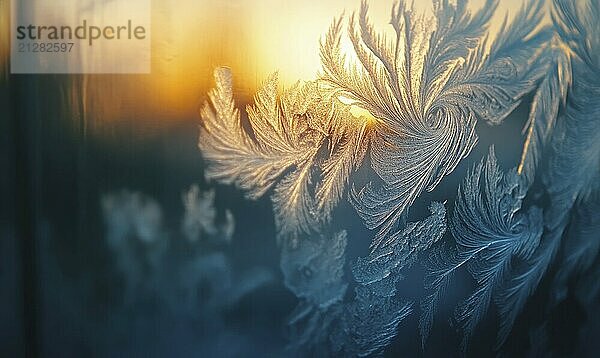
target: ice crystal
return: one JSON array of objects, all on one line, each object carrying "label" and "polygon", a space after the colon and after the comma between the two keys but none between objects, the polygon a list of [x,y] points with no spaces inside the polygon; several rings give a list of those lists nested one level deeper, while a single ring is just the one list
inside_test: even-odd
[{"label": "ice crystal", "polygon": [[[355,119],[349,112],[349,108],[329,95],[322,94],[316,82],[308,82],[302,85],[298,84],[284,92],[278,101],[277,94],[277,74],[272,75],[255,96],[255,105],[247,107],[248,118],[252,135],[243,128],[239,111],[235,109],[230,70],[218,67],[215,71],[216,88],[209,94],[211,104],[206,103],[202,111],[203,125],[200,131],[199,146],[209,163],[206,174],[209,179],[216,179],[226,183],[233,183],[246,190],[250,198],[260,197],[274,186],[272,198],[277,226],[281,236],[294,236],[300,233],[314,233],[323,219],[328,217],[332,208],[341,196],[351,170],[361,162],[365,150],[359,143],[365,135],[368,121]],[[328,145],[332,158],[323,162],[316,157],[320,149]],[[316,187],[312,184],[318,179],[312,174],[315,169],[322,171],[322,179]],[[323,215],[318,215],[317,210],[322,211]]]},{"label": "ice crystal", "polygon": [[367,110],[377,118],[371,143],[371,165],[383,182],[379,187],[371,183],[353,194],[355,206],[369,228],[380,230],[373,243],[377,247],[405,211],[424,190],[431,191],[468,155],[477,141],[475,126],[478,118],[493,124],[500,123],[520,102],[522,97],[535,88],[535,83],[543,75],[543,67],[534,65],[538,59],[537,52],[547,38],[546,32],[534,30],[542,15],[540,1],[530,2],[509,26],[504,26],[486,54],[486,28],[496,6],[496,1],[489,1],[478,11],[472,14],[466,9],[466,1],[458,1],[455,5],[445,1],[434,1],[435,26],[425,26],[425,19],[416,15],[401,2],[394,6],[390,22],[396,35],[391,42],[382,34],[377,34],[369,22],[367,5],[364,1],[359,13],[351,17],[348,32],[359,64],[349,63],[341,52],[341,19],[334,22],[321,46],[323,69],[322,79],[335,91],[354,101],[355,105]]},{"label": "ice crystal", "polygon": [[456,311],[456,318],[464,330],[463,350],[464,349],[477,324],[485,314],[493,296],[498,292],[513,258],[529,259],[537,246],[542,232],[542,214],[540,208],[532,207],[525,212],[521,212],[522,200],[526,191],[522,176],[518,176],[515,168],[504,175],[498,167],[492,146],[485,165],[483,161],[468,175],[458,194],[451,223],[452,233],[456,240],[457,250],[441,268],[430,272],[427,278],[428,286],[435,290],[423,302],[424,315],[421,320],[421,330],[426,339],[433,315],[430,311],[442,289],[453,272],[464,264],[477,283],[476,290],[470,297],[460,304]]},{"label": "ice crystal", "polygon": [[525,305],[527,299],[536,289],[559,250],[575,201],[584,200],[597,190],[600,179],[599,167],[600,159],[600,58],[598,57],[600,30],[597,19],[600,14],[600,3],[593,1],[585,1],[580,8],[570,1],[555,0],[553,15],[554,23],[561,45],[567,47],[570,63],[571,75],[565,75],[571,84],[570,92],[563,111],[559,115],[555,128],[552,134],[546,169],[542,175],[545,190],[550,202],[544,214],[545,231],[540,245],[531,259],[516,268],[505,288],[501,300],[500,310],[505,322],[499,338],[501,342],[505,339],[518,315]]},{"label": "ice crystal", "polygon": [[[486,31],[498,1],[488,0],[478,11],[468,11],[466,1],[433,1],[434,18],[418,15],[402,1],[393,6],[390,23],[394,32],[391,39],[371,25],[366,2],[350,18],[345,32],[343,16],[335,20],[320,44],[322,70],[317,81],[298,84],[278,95],[276,74],[268,78],[243,116],[235,107],[230,71],[221,67],[215,71],[216,86],[202,110],[199,146],[208,164],[206,177],[239,186],[252,199],[270,192],[282,251],[281,267],[288,287],[301,301],[289,320],[295,347],[317,355],[331,351],[357,355],[380,354],[394,338],[399,323],[412,311],[412,303],[396,296],[402,273],[445,234],[445,205],[435,202],[430,206],[431,216],[420,222],[404,224],[410,207],[424,191],[431,191],[468,156],[477,143],[476,124],[500,125],[527,97],[531,99],[521,159],[515,168],[503,173],[498,166],[492,146],[487,157],[469,172],[456,196],[450,226],[456,245],[437,245],[431,254],[425,281],[426,295],[421,301],[420,330],[424,346],[439,302],[455,273],[464,267],[475,282],[475,291],[456,307],[455,318],[463,332],[462,353],[492,303],[496,304],[500,318],[498,345],[504,344],[518,316],[556,258],[560,265],[554,280],[554,302],[564,298],[571,277],[597,270],[598,246],[594,210],[598,201],[600,150],[600,112],[599,3],[585,0],[580,6],[565,0],[554,0],[551,25],[543,25],[544,3],[540,0],[527,1],[509,22],[507,17],[492,40]],[[333,211],[349,187],[352,204],[369,229],[376,231],[368,255],[355,260],[352,266],[355,288],[353,298],[344,297],[349,283],[344,280],[346,233],[328,234]],[[371,165],[365,186],[351,174],[365,161]],[[345,33],[352,44],[351,57],[341,49]],[[356,107],[370,113],[357,119],[351,110]]]},{"label": "ice crystal", "polygon": [[[256,95],[255,104],[247,109],[251,133],[245,129],[239,111],[235,108],[230,71],[222,68],[215,70],[216,88],[209,94],[210,102],[203,107],[199,145],[209,164],[206,177],[238,185],[252,198],[259,197],[272,187],[276,221],[281,234],[293,236],[300,232],[309,233],[329,219],[331,211],[342,196],[352,170],[358,167],[369,150],[371,167],[382,181],[382,185],[372,182],[353,194],[355,207],[370,229],[380,229],[372,244],[376,247],[396,224],[399,218],[424,190],[430,191],[468,155],[477,141],[475,125],[478,118],[497,125],[520,103],[524,95],[533,91],[549,66],[540,49],[549,36],[545,28],[537,32],[536,25],[542,16],[540,0],[528,3],[510,25],[506,24],[487,52],[486,28],[496,6],[496,1],[488,1],[482,9],[471,15],[464,2],[434,1],[435,29],[424,26],[425,18],[417,16],[401,2],[393,7],[391,23],[395,31],[394,42],[376,33],[368,18],[368,7],[364,2],[358,14],[351,17],[348,33],[359,63],[348,63],[341,49],[342,33],[342,18],[335,21],[321,44],[322,72],[319,82],[308,82],[285,91],[278,101],[276,74],[270,77]],[[342,97],[351,100],[353,105],[368,110],[376,119],[355,118],[341,101]],[[321,157],[321,147],[328,147],[326,158]]]},{"label": "ice crystal", "polygon": [[283,248],[281,265],[286,285],[301,301],[288,320],[292,340],[290,348],[302,354],[310,353],[319,355],[342,351],[347,354],[362,356],[382,353],[396,336],[398,326],[412,311],[412,302],[397,296],[396,285],[402,278],[401,271],[412,264],[417,254],[425,250],[442,237],[446,229],[446,211],[443,203],[433,202],[430,206],[431,215],[421,221],[408,223],[405,228],[391,237],[389,241],[366,257],[360,258],[352,264],[356,287],[352,298],[344,298],[348,284],[343,275],[345,258],[346,232],[340,232],[330,237],[307,238],[291,242],[291,246]]}]

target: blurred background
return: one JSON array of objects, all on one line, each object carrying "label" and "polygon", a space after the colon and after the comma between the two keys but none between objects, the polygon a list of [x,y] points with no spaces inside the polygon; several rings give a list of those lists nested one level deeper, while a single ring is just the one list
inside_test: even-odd
[{"label": "blurred background", "polygon": [[[9,0],[0,0],[0,171],[1,214],[0,233],[0,355],[10,357],[27,355],[50,357],[121,356],[281,356],[287,343],[285,319],[298,301],[283,285],[271,205],[268,198],[250,202],[235,188],[204,182],[202,157],[197,148],[199,109],[213,84],[212,73],[216,66],[229,66],[233,71],[235,95],[239,109],[250,103],[257,88],[270,73],[278,71],[283,86],[315,78],[319,68],[319,41],[335,17],[358,10],[360,1],[328,1],[156,0],[152,2],[152,73],[145,75],[11,75],[9,59]],[[492,142],[504,169],[517,165],[523,141],[520,133],[527,116],[530,98],[501,127],[478,126],[480,143],[466,161],[434,192],[424,195],[410,212],[422,218],[430,201],[452,199],[467,169],[485,154]],[[401,324],[399,338],[388,354],[407,356],[457,356],[459,336],[445,320],[438,320],[427,350],[421,351],[415,315]],[[343,202],[335,212],[335,225],[348,230],[348,259],[365,254],[371,236],[349,204]],[[560,313],[562,328],[553,343],[559,353],[581,355],[578,330],[590,321],[576,306],[565,306]],[[492,354],[496,323],[491,319],[484,322],[470,352],[475,356]],[[445,318],[473,286],[467,277],[459,278],[440,310]],[[520,321],[509,344],[509,352],[517,356],[528,350],[528,327]],[[381,29],[388,25],[391,2],[371,1],[372,22]],[[421,294],[423,269],[416,267],[404,284],[407,296]],[[498,28],[504,15],[515,11],[520,1],[501,1],[491,32]],[[536,311],[535,297],[523,319],[543,321],[543,312]],[[418,1],[415,8],[426,10],[431,6]],[[483,0],[471,1],[472,8],[483,6]],[[593,352],[593,342],[585,346]]]}]

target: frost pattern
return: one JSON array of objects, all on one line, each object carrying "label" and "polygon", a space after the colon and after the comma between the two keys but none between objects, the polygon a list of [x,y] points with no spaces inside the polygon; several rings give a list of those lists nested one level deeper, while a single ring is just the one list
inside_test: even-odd
[{"label": "frost pattern", "polygon": [[[498,1],[488,0],[479,11],[470,13],[465,0],[452,1],[434,1],[434,18],[418,15],[402,1],[393,6],[390,24],[395,32],[392,40],[377,32],[369,19],[366,1],[349,19],[346,33],[343,16],[335,20],[319,45],[323,69],[317,81],[298,84],[278,95],[276,73],[266,81],[247,110],[247,119],[235,108],[230,70],[215,69],[216,86],[201,112],[200,149],[208,163],[207,178],[239,186],[254,200],[270,191],[282,250],[282,268],[287,286],[301,301],[290,317],[291,347],[318,355],[335,352],[356,355],[380,354],[395,337],[398,325],[412,310],[412,303],[396,296],[402,270],[415,263],[419,254],[435,246],[429,255],[419,326],[424,347],[439,303],[453,276],[464,267],[475,282],[476,290],[457,306],[454,318],[463,332],[462,353],[466,353],[469,340],[493,302],[500,316],[497,349],[507,340],[516,319],[554,261],[561,265],[553,279],[553,305],[565,297],[572,277],[598,272],[598,246],[595,211],[598,202],[600,150],[600,57],[599,3],[589,0],[577,4],[564,0],[553,0],[551,26],[540,26],[545,13],[543,0],[527,1],[509,23],[506,18],[494,40],[488,38],[487,28]],[[411,205],[425,191],[431,191],[471,153],[478,140],[475,128],[479,120],[491,125],[501,124],[526,97],[532,98],[520,162],[506,173],[499,169],[493,149],[466,177],[455,200],[450,227],[456,245],[436,245],[446,230],[444,204],[431,204],[432,215],[423,221],[404,225]],[[328,234],[333,211],[349,187],[352,204],[369,229],[376,230],[368,256],[359,258],[351,265],[354,283],[344,281],[346,233]],[[373,175],[360,190],[352,174],[367,160]],[[344,33],[349,37],[355,62],[341,49]],[[350,111],[356,106],[370,114],[357,119]],[[348,286],[354,285],[354,297],[345,298]],[[591,287],[587,301],[599,291]],[[544,329],[537,329],[535,335],[542,337]],[[584,289],[574,288],[582,298]]]},{"label": "frost pattern", "polygon": [[377,248],[372,250],[369,256],[357,260],[353,266],[353,275],[358,285],[355,290],[355,300],[346,307],[346,314],[342,320],[342,329],[346,336],[341,342],[345,342],[343,346],[345,352],[360,356],[382,353],[395,337],[399,323],[407,317],[412,311],[412,302],[401,299],[396,295],[396,285],[402,277],[400,270],[410,267],[416,259],[418,254],[426,250],[443,236],[446,230],[446,210],[443,204],[438,202],[433,202],[430,206],[431,215],[422,221],[407,224],[405,229],[392,235],[388,240]]},{"label": "frost pattern", "polygon": [[520,163],[518,169],[518,173],[525,176],[529,185],[533,183],[535,177],[536,169],[540,163],[542,152],[546,148],[552,133],[558,116],[559,106],[565,106],[568,88],[571,84],[571,74],[570,61],[564,52],[554,47],[546,47],[543,57],[553,60],[547,68],[547,72],[536,90],[531,107],[528,121],[522,133],[527,133]]},{"label": "frost pattern", "polygon": [[[453,5],[445,1],[434,1],[435,27],[425,26],[426,18],[416,15],[401,2],[393,7],[391,23],[396,34],[393,42],[376,33],[368,18],[368,8],[364,1],[358,14],[351,17],[348,32],[358,63],[348,63],[341,49],[342,33],[342,18],[335,20],[321,44],[322,72],[320,81],[296,85],[277,98],[277,76],[271,76],[256,95],[254,105],[247,108],[250,132],[245,129],[239,111],[235,108],[230,71],[223,68],[215,70],[216,88],[209,93],[210,102],[203,107],[199,146],[208,162],[207,178],[238,185],[252,198],[260,197],[272,187],[276,223],[281,237],[313,232],[329,220],[331,211],[342,196],[352,171],[360,165],[368,150],[372,168],[382,183],[371,182],[359,191],[353,191],[353,203],[369,229],[380,229],[371,244],[375,247],[382,242],[408,208],[424,190],[431,191],[468,155],[477,142],[475,125],[478,118],[497,125],[519,104],[523,96],[533,91],[549,66],[540,49],[549,38],[547,29],[535,30],[542,16],[540,0],[526,4],[510,25],[505,24],[487,53],[486,29],[497,3],[489,0],[483,8],[472,15],[466,8],[466,0]],[[351,100],[353,105],[369,111],[376,119],[356,118],[350,113],[351,106],[342,104],[341,97]]]},{"label": "frost pattern", "polygon": [[[202,110],[203,125],[200,130],[199,146],[209,163],[206,173],[207,178],[235,184],[246,191],[249,198],[258,198],[274,187],[272,198],[277,226],[281,236],[292,237],[302,233],[313,233],[323,219],[328,217],[334,205],[340,198],[351,171],[359,165],[364,155],[365,147],[358,145],[367,134],[367,121],[354,118],[350,113],[349,108],[329,95],[323,94],[316,82],[308,82],[302,85],[298,84],[284,92],[278,101],[277,96],[277,74],[272,75],[264,84],[255,97],[255,105],[247,107],[248,119],[252,133],[244,130],[239,111],[234,106],[231,73],[227,68],[217,68],[215,72],[216,88],[209,93],[210,103],[206,103]],[[323,146],[329,149],[331,160],[318,161],[317,155]],[[322,179],[316,187],[312,184],[316,179],[313,173],[317,168],[321,171]]]},{"label": "frost pattern", "polygon": [[[423,301],[422,333],[425,338],[431,326],[431,318],[441,293],[456,269],[466,263],[477,284],[477,291],[456,309],[457,319],[465,330],[464,351],[468,338],[486,310],[491,297],[498,306],[501,322],[498,338],[498,347],[505,342],[517,317],[557,256],[560,267],[554,279],[553,302],[563,298],[567,289],[564,284],[576,274],[590,270],[597,255],[598,237],[594,232],[590,211],[597,205],[600,153],[598,142],[600,105],[598,95],[600,61],[597,56],[599,27],[595,21],[600,13],[600,5],[589,1],[578,8],[573,2],[555,0],[553,11],[553,19],[558,45],[571,51],[555,52],[548,50],[553,62],[548,73],[542,80],[533,100],[528,126],[528,133],[521,163],[517,170],[518,176],[512,171],[507,174],[517,180],[513,185],[518,194],[514,199],[523,198],[534,181],[542,149],[547,157],[541,176],[542,188],[550,203],[545,205],[543,214],[535,205],[519,214],[521,200],[514,201],[516,217],[530,217],[517,226],[524,236],[511,242],[502,238],[499,224],[507,223],[512,215],[496,215],[494,226],[486,235],[503,240],[502,246],[478,236],[491,226],[483,222],[464,223],[487,214],[486,208],[478,203],[480,199],[459,194],[452,229],[459,248],[458,252],[446,254],[442,251],[432,256],[433,265],[426,279],[426,287],[432,289],[432,293]],[[502,193],[487,179],[486,194]],[[473,186],[466,183],[462,190],[466,192],[473,191]],[[486,177],[499,177],[500,173],[486,172]],[[565,231],[569,222],[573,230]],[[488,256],[484,253],[491,249],[495,249]],[[514,266],[513,257],[519,257]],[[461,245],[469,250],[460,250]],[[485,258],[477,262],[478,256]],[[473,174],[466,181],[473,180]]]},{"label": "frost pattern", "polygon": [[381,355],[383,351],[392,341],[396,337],[398,325],[412,312],[412,303],[388,296],[381,296],[376,292],[364,286],[358,286],[356,291],[355,301],[347,307],[346,315],[341,323],[344,336],[339,342],[344,342],[343,347],[345,352],[358,356]]},{"label": "frost pattern", "polygon": [[340,231],[329,236],[321,235],[283,243],[281,261],[281,266],[284,277],[284,283],[300,300],[297,306],[287,319],[290,330],[290,351],[300,354],[308,354],[323,355],[329,351],[329,339],[328,335],[340,314],[348,284],[344,278],[345,252],[347,241],[347,235],[345,231]]},{"label": "frost pattern", "polygon": [[[501,332],[501,339],[507,336],[512,325],[523,308],[528,298],[536,289],[559,250],[574,204],[579,200],[583,201],[593,193],[598,191],[600,154],[600,61],[598,57],[600,29],[597,19],[600,14],[600,3],[593,1],[585,1],[580,8],[570,1],[555,0],[553,12],[554,25],[562,45],[567,47],[572,74],[564,77],[572,79],[569,96],[564,109],[559,115],[555,129],[552,134],[546,169],[542,175],[542,181],[550,202],[544,214],[545,231],[540,245],[531,259],[519,266],[511,276],[502,299],[501,312],[508,323]],[[591,236],[589,240],[599,240]]]},{"label": "frost pattern", "polygon": [[363,2],[359,14],[351,16],[348,31],[359,64],[348,63],[341,51],[341,20],[335,21],[321,47],[323,66],[322,79],[335,91],[353,100],[355,104],[371,112],[377,119],[371,144],[371,166],[383,182],[379,187],[371,183],[353,194],[355,207],[370,229],[380,229],[372,245],[376,246],[383,240],[401,216],[424,190],[432,191],[446,175],[450,174],[462,159],[468,155],[477,142],[475,130],[476,120],[481,119],[497,125],[517,106],[524,95],[535,89],[535,83],[543,74],[544,66],[536,66],[538,50],[547,39],[546,31],[534,31],[542,15],[540,1],[529,2],[510,25],[505,25],[486,56],[486,29],[496,6],[497,1],[487,1],[483,8],[472,15],[466,8],[466,1],[459,1],[455,5],[445,1],[434,1],[435,26],[429,26],[430,20],[417,15],[402,2],[394,5],[390,22],[395,32],[395,37],[390,41],[382,34],[377,34],[369,22],[367,3]]},{"label": "frost pattern", "polygon": [[[463,328],[464,336],[462,345],[464,350],[478,322],[483,318],[493,297],[497,294],[514,257],[529,259],[536,248],[542,233],[542,214],[540,209],[534,206],[521,213],[521,207],[525,192],[523,180],[514,169],[504,175],[498,167],[492,146],[486,161],[478,164],[466,178],[458,194],[452,218],[452,233],[456,240],[457,246],[455,255],[444,265],[444,269],[430,272],[428,278],[429,286],[438,291],[447,283],[443,281],[464,264],[477,283],[476,291],[456,308],[456,319]],[[426,338],[431,323],[432,314],[422,317],[422,332]],[[425,299],[423,307],[426,312],[434,303],[432,299]],[[434,292],[431,297],[436,297],[440,293]]]}]

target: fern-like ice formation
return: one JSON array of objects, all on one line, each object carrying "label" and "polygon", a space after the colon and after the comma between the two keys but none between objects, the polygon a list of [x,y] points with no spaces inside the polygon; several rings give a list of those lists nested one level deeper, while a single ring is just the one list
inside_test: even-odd
[{"label": "fern-like ice formation", "polygon": [[341,328],[343,335],[335,335],[337,345],[348,355],[363,357],[373,355],[378,356],[382,354],[384,350],[393,340],[397,334],[398,324],[412,313],[412,303],[396,297],[382,296],[364,286],[357,286],[354,301],[347,306]]},{"label": "fern-like ice formation", "polygon": [[[500,341],[506,338],[514,321],[522,310],[528,298],[536,289],[558,252],[569,221],[571,212],[577,202],[587,205],[594,202],[589,200],[599,190],[600,176],[598,163],[600,162],[600,59],[597,54],[600,49],[600,27],[597,20],[600,13],[600,4],[595,1],[585,1],[579,6],[570,1],[554,0],[553,13],[553,22],[561,45],[565,50],[570,62],[571,75],[566,75],[570,82],[569,94],[564,108],[559,115],[553,132],[550,139],[550,147],[547,152],[546,168],[541,177],[549,202],[544,214],[545,231],[540,245],[531,259],[516,268],[506,286],[500,309],[507,324],[501,332]],[[588,240],[598,240],[597,235],[592,234]]]},{"label": "fern-like ice formation", "polygon": [[[456,269],[466,264],[477,283],[477,290],[456,309],[457,319],[464,329],[465,337],[462,349],[493,298],[501,318],[498,345],[506,340],[518,315],[522,310],[528,298],[535,290],[559,251],[563,240],[567,240],[561,255],[561,265],[555,280],[555,301],[565,294],[565,282],[573,275],[590,269],[597,255],[598,238],[592,233],[594,226],[588,208],[592,208],[597,198],[600,156],[599,138],[600,128],[599,116],[600,60],[597,55],[599,28],[596,21],[600,11],[598,2],[588,2],[577,8],[573,2],[555,0],[552,16],[556,33],[553,46],[544,51],[550,60],[547,74],[542,79],[533,100],[522,159],[517,172],[511,171],[504,178],[513,178],[510,186],[493,184],[503,176],[498,170],[487,170],[490,165],[489,158],[486,167],[485,200],[476,196],[480,167],[467,178],[456,204],[452,229],[459,250],[450,255],[440,252],[433,255],[433,265],[426,278],[426,287],[432,289],[422,304],[421,332],[425,340],[431,326],[432,316],[440,296]],[[548,156],[541,177],[549,202],[543,214],[534,206],[519,214],[521,200],[534,180],[542,151]],[[514,206],[513,214],[491,216],[487,202],[500,203],[504,200],[496,196],[511,187],[517,192],[506,197]],[[563,238],[575,203],[581,203],[572,223],[574,229]],[[503,235],[511,223],[517,223],[517,236]],[[516,265],[512,265],[514,256],[519,258]]]},{"label": "fern-like ice formation", "polygon": [[492,299],[499,291],[513,258],[529,259],[536,248],[542,233],[542,214],[540,208],[532,207],[525,213],[520,212],[526,188],[523,178],[518,175],[515,168],[504,175],[497,164],[493,147],[491,147],[486,161],[480,162],[466,178],[458,193],[453,215],[451,228],[457,244],[456,249],[449,257],[437,256],[437,261],[426,277],[426,287],[431,291],[422,302],[422,314],[420,325],[423,341],[427,338],[430,329],[434,311],[441,294],[456,270],[465,265],[477,284],[475,292],[456,309],[456,318],[464,330],[463,349],[464,349],[477,324],[485,314]]},{"label": "fern-like ice formation", "polygon": [[[361,143],[368,134],[368,120],[354,118],[349,109],[338,100],[320,90],[316,82],[297,84],[277,98],[277,74],[272,75],[256,95],[254,105],[247,108],[251,133],[244,129],[241,116],[234,103],[231,74],[227,68],[217,68],[215,72],[216,88],[209,93],[210,101],[203,108],[201,114],[203,120],[198,144],[209,164],[206,173],[207,178],[235,184],[246,191],[249,198],[258,198],[274,187],[272,198],[277,226],[281,236],[294,237],[302,233],[314,233],[329,216],[332,209],[341,197],[351,171],[359,165],[366,149]],[[317,156],[322,148],[327,148],[331,155],[327,161]],[[312,185],[318,179],[313,173],[320,170],[320,180],[317,185]]]},{"label": "fern-like ice formation", "polygon": [[[282,266],[287,286],[302,300],[290,319],[299,346],[325,345],[332,330],[338,346],[334,350],[357,355],[379,354],[394,337],[398,324],[413,310],[410,302],[396,298],[396,285],[403,275],[399,272],[440,239],[446,229],[444,205],[432,203],[432,217],[393,232],[406,218],[408,209],[424,191],[432,191],[472,150],[478,141],[476,123],[500,124],[526,98],[532,98],[520,163],[507,173],[500,170],[493,151],[470,172],[458,192],[450,227],[457,244],[448,250],[444,244],[434,248],[425,280],[426,296],[421,302],[420,331],[425,345],[438,304],[453,275],[464,266],[475,281],[476,289],[456,308],[455,317],[463,331],[463,350],[492,302],[500,314],[499,346],[507,339],[517,317],[555,259],[562,264],[554,280],[554,300],[561,300],[573,275],[597,270],[598,242],[592,209],[598,200],[600,151],[600,57],[599,2],[588,0],[578,5],[566,0],[554,0],[551,26],[542,25],[544,1],[528,0],[509,22],[506,18],[493,40],[486,31],[498,1],[488,0],[479,11],[469,12],[466,0],[434,1],[434,18],[418,15],[402,1],[392,7],[391,23],[394,33],[391,39],[375,30],[369,19],[366,1],[350,19],[344,32],[344,18],[336,19],[321,42],[320,54],[323,67],[318,79],[278,92],[276,75],[271,76],[258,92],[253,105],[246,107],[247,118],[235,106],[230,70],[222,68],[215,69],[216,86],[202,110],[199,146],[208,164],[206,177],[239,186],[252,199],[270,192],[283,253]],[[344,299],[347,285],[343,278],[345,234],[326,235],[333,210],[351,184],[350,199],[368,228],[376,231],[368,256],[358,259],[351,268],[356,282],[353,300]],[[357,190],[352,174],[367,157],[373,175],[364,187]],[[352,57],[342,51],[342,40],[346,32],[352,45]],[[355,106],[371,114],[357,119],[351,111]],[[315,274],[314,267],[331,271]]]},{"label": "fern-like ice formation", "polygon": [[393,235],[386,243],[366,257],[360,258],[352,264],[355,287],[353,298],[345,298],[347,284],[343,276],[345,258],[346,232],[340,232],[328,237],[307,238],[293,242],[283,248],[281,264],[286,286],[300,298],[300,303],[288,320],[292,337],[290,349],[305,354],[321,355],[342,352],[356,356],[364,356],[382,353],[396,336],[398,326],[412,311],[412,302],[398,296],[396,285],[402,277],[401,272],[412,264],[418,254],[426,250],[443,236],[446,230],[446,209],[442,203],[434,202],[430,205],[431,215],[422,221],[408,223],[406,228]]},{"label": "fern-like ice formation", "polygon": [[542,212],[538,207],[532,206],[525,212],[521,212],[522,201],[526,193],[523,177],[518,176],[514,169],[503,175],[496,164],[494,152],[491,148],[485,167],[485,179],[484,194],[479,193],[479,181],[481,173],[481,165],[465,180],[465,184],[458,196],[453,218],[453,234],[461,248],[468,248],[469,255],[473,254],[473,258],[466,266],[477,283],[476,291],[458,307],[456,312],[458,321],[463,325],[465,338],[464,346],[485,313],[493,295],[499,288],[514,257],[524,260],[529,259],[538,245],[542,231]]},{"label": "fern-like ice formation", "polygon": [[348,31],[359,64],[349,63],[341,50],[342,19],[334,22],[320,48],[323,67],[322,79],[334,91],[352,100],[354,104],[369,111],[377,120],[374,126],[370,154],[372,167],[382,181],[381,185],[370,184],[353,194],[355,206],[369,228],[380,230],[372,245],[376,246],[382,241],[406,210],[424,190],[431,191],[468,155],[477,141],[475,126],[478,119],[497,125],[518,106],[523,96],[535,89],[536,83],[545,72],[539,52],[549,36],[545,30],[535,31],[541,17],[541,1],[532,1],[525,6],[510,25],[505,24],[488,50],[486,29],[498,2],[489,0],[479,11],[472,14],[466,9],[466,1],[459,0],[455,5],[445,1],[434,1],[435,18],[431,21],[416,15],[401,2],[394,6],[390,22],[395,32],[392,42],[382,34],[377,34],[369,22],[367,4],[363,2],[359,14],[351,16]]},{"label": "fern-like ice formation", "polygon": [[379,287],[378,291],[381,296],[393,296],[396,291],[396,284],[400,277],[399,273],[403,268],[411,266],[415,261],[419,253],[423,252],[429,248],[442,237],[446,230],[446,210],[443,204],[438,202],[433,202],[430,206],[431,216],[420,222],[408,223],[404,229],[392,235],[378,247],[372,250],[367,257],[359,258],[353,266],[352,270],[356,281],[360,284],[375,287]]},{"label": "fern-like ice formation", "polygon": [[429,273],[427,281],[433,292],[424,301],[422,307],[425,312],[421,320],[421,329],[425,340],[433,317],[430,311],[446,282],[459,267],[465,265],[477,284],[475,292],[458,306],[455,317],[464,330],[463,349],[464,349],[477,324],[484,316],[493,297],[498,294],[514,257],[526,260],[530,258],[537,246],[542,232],[543,223],[541,209],[532,206],[525,212],[520,211],[526,188],[522,178],[514,169],[503,175],[497,164],[493,147],[491,147],[486,161],[480,163],[467,176],[458,194],[452,218],[452,233],[456,240],[457,246],[455,254],[436,270]]},{"label": "fern-like ice formation", "polygon": [[[478,118],[494,124],[499,123],[517,106],[524,95],[531,92],[548,68],[540,48],[548,38],[548,31],[535,29],[542,15],[540,0],[527,4],[511,24],[505,26],[488,50],[485,39],[487,25],[496,6],[496,1],[488,1],[484,7],[473,15],[467,10],[465,1],[458,1],[456,5],[437,0],[434,4],[436,26],[424,27],[425,18],[417,16],[401,2],[393,8],[391,22],[397,35],[392,42],[377,34],[368,20],[368,7],[364,2],[358,15],[352,16],[348,30],[359,64],[348,63],[341,49],[343,19],[336,20],[321,44],[323,71],[319,82],[307,82],[284,92],[278,102],[276,74],[270,77],[256,95],[255,104],[247,109],[251,133],[245,130],[239,111],[235,108],[230,71],[221,68],[215,71],[216,89],[209,94],[210,100],[202,110],[203,123],[198,144],[209,164],[207,177],[238,185],[252,198],[260,197],[272,186],[276,221],[282,234],[310,233],[322,219],[328,219],[333,208],[342,196],[352,170],[359,166],[369,146],[371,166],[383,183],[371,183],[353,195],[355,206],[369,228],[380,230],[372,245],[377,246],[406,210],[425,189],[430,191],[468,155],[477,141],[475,125]],[[348,105],[341,103],[342,96],[354,105],[367,110],[375,117],[374,121],[352,116]],[[328,148],[326,158],[319,158],[322,146]]]}]

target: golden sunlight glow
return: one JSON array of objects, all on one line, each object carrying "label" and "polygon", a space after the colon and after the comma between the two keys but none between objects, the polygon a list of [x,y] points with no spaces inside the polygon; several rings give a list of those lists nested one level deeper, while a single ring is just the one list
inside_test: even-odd
[{"label": "golden sunlight glow", "polygon": [[[307,0],[303,1],[277,0],[246,1],[242,0],[165,0],[152,2],[152,70],[150,75],[88,75],[86,98],[89,110],[95,109],[94,116],[99,124],[116,120],[133,120],[144,117],[156,122],[197,119],[197,111],[213,84],[212,73],[216,66],[228,66],[232,69],[236,94],[240,103],[247,103],[252,97],[257,88],[270,73],[278,71],[282,85],[289,86],[297,81],[314,79],[320,68],[319,41],[326,33],[334,18],[344,13],[347,17],[360,8],[360,0]],[[392,31],[389,21],[392,2],[382,1],[370,1],[370,18],[375,27],[380,30]],[[497,31],[505,14],[509,12],[514,14],[521,5],[519,0],[502,1],[492,25],[491,32]],[[427,13],[432,8],[429,1],[415,2],[415,11]],[[0,44],[0,54],[6,59],[7,40],[3,38]],[[481,7],[485,0],[472,0],[469,5],[474,9]],[[0,6],[7,7],[7,0],[0,0]],[[348,40],[344,47],[351,46]]]},{"label": "golden sunlight glow", "polygon": [[[149,89],[156,98],[144,103],[163,108],[167,107],[181,115],[194,115],[207,90],[213,85],[212,72],[215,67],[224,65],[232,68],[236,93],[249,100],[260,84],[274,71],[278,71],[282,85],[289,86],[297,81],[314,79],[320,69],[319,41],[326,33],[334,18],[343,14],[347,17],[360,8],[360,0],[347,1],[341,0],[324,1],[320,0],[293,1],[267,0],[252,2],[240,0],[206,0],[202,1],[180,0],[167,0],[156,4],[153,10],[153,72],[148,81]],[[392,28],[388,25],[392,3],[385,1],[370,1],[370,11],[371,22],[379,29],[386,30],[391,36]],[[497,32],[505,13],[514,13],[521,5],[520,0],[502,1],[490,29],[492,33]],[[431,14],[431,3],[427,1],[415,2],[415,11]],[[485,0],[470,1],[470,6],[474,9],[481,7]],[[351,45],[347,39],[342,48],[350,49]]]}]

